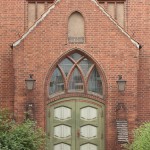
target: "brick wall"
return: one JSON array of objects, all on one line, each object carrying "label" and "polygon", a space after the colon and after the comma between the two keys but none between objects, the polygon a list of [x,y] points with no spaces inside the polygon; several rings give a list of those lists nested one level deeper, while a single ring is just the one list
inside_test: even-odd
[{"label": "brick wall", "polygon": [[13,109],[14,93],[14,87],[15,89],[14,81],[13,62],[12,54],[12,50],[10,47],[11,44],[17,39],[18,39],[23,32],[24,30],[24,1],[15,0],[11,1],[10,0],[0,1],[0,8],[1,12],[0,23],[0,38],[1,36],[0,43],[0,84],[1,82],[0,91],[0,107],[8,107],[12,110]]},{"label": "brick wall", "polygon": [[146,0],[143,1],[139,0],[133,0],[128,2],[128,31],[137,41],[143,45],[142,49],[140,51],[140,64],[138,72],[138,118],[139,124],[143,122],[144,121],[149,121],[150,119],[150,111],[149,109],[150,103],[149,99],[150,95],[150,77],[149,79],[150,71],[150,50],[149,52],[150,46],[149,38],[150,30],[150,2]]},{"label": "brick wall", "polygon": [[[14,48],[14,56],[15,82],[16,87],[15,92],[15,112],[17,120],[23,120],[23,112],[26,102],[30,100],[35,103],[35,117],[40,125],[44,127],[45,125],[45,115],[46,101],[49,100],[47,91],[49,78],[51,73],[51,69],[54,64],[62,58],[66,56],[64,54],[74,49],[78,49],[82,50],[93,58],[97,64],[101,68],[105,75],[107,82],[105,82],[107,88],[105,92],[105,99],[103,100],[106,105],[106,134],[107,150],[116,149],[116,131],[115,127],[116,111],[116,106],[118,102],[124,102],[128,110],[129,132],[135,127],[135,122],[137,115],[137,78],[138,60],[139,62],[138,55],[139,51],[123,33],[119,30],[117,26],[112,23],[99,9],[93,2],[84,0],[82,1],[73,0],[69,1],[62,1],[56,5],[54,9],[50,13],[25,39],[20,45]],[[70,14],[75,11],[78,11],[82,13],[85,21],[85,44],[69,44],[67,41],[67,21]],[[25,90],[24,80],[30,73],[34,74],[34,78],[36,79],[36,86],[33,92],[29,92]],[[116,82],[119,74],[122,74],[124,79],[127,80],[126,92],[122,95],[118,93]]]},{"label": "brick wall", "polygon": [[[137,123],[150,119],[149,102],[149,90],[150,86],[149,79],[150,60],[149,58],[150,54],[149,50],[150,46],[149,41],[150,24],[149,19],[150,7],[148,1],[134,0],[127,0],[127,17],[126,21],[127,25],[126,29],[130,35],[143,45],[143,48],[139,51],[124,34],[120,32],[116,26],[103,14],[93,2],[85,0],[69,0],[71,1],[64,0],[60,1],[45,19],[16,47],[12,50],[9,46],[20,37],[26,29],[27,14],[25,6],[28,6],[25,0],[14,0],[12,1],[6,0],[1,2],[0,9],[3,13],[0,19],[0,34],[3,38],[0,42],[0,80],[1,84],[0,91],[0,106],[3,107],[9,106],[12,110],[14,105],[15,119],[21,122],[24,118],[25,105],[29,101],[34,102],[35,106],[35,117],[39,124],[41,126],[45,127],[46,122],[45,118],[46,102],[51,100],[48,96],[47,88],[49,79],[56,62],[65,57],[65,54],[73,50],[78,49],[93,58],[103,73],[103,75],[106,80],[105,99],[98,99],[106,104],[106,140],[107,150],[117,150],[116,138],[116,129],[115,125],[116,113],[116,106],[118,102],[123,102],[127,108],[127,114],[126,114],[129,124],[129,136],[132,140],[132,130],[136,127]],[[85,21],[85,44],[69,44],[67,41],[67,22],[70,15],[73,11],[78,11],[82,13]],[[126,90],[124,94],[118,94],[116,82],[120,73],[127,82]],[[31,92],[26,90],[24,80],[31,73],[36,81],[35,89]]]}]

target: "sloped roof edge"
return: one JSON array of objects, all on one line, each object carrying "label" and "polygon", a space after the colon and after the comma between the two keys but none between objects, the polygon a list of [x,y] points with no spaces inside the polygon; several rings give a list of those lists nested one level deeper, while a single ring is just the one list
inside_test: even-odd
[{"label": "sloped roof edge", "polygon": [[[21,43],[21,41],[25,39],[28,35],[29,33],[30,35],[30,31],[31,33],[33,29],[34,30],[39,23],[44,20],[45,17],[49,14],[52,9],[54,9],[56,4],[62,0],[55,0],[55,1],[49,8],[41,17],[41,18],[38,19],[29,29],[26,33],[22,35],[22,37],[12,44],[12,47],[15,47]],[[111,15],[108,14],[103,7],[99,4],[97,0],[90,0],[94,3],[95,3],[98,8],[112,21],[124,35],[128,37],[133,44],[139,49],[141,48],[141,45],[136,41],[122,28],[111,16]]]},{"label": "sloped roof edge", "polygon": [[62,0],[55,0],[54,2],[42,16],[29,28],[27,32],[22,35],[20,39],[19,39],[11,45],[14,47],[20,44],[22,40],[24,40],[28,35],[29,33],[30,35],[30,31],[31,33],[34,29],[34,27],[35,29],[37,25],[44,20],[45,17],[49,14],[52,9],[54,9],[56,4]]},{"label": "sloped roof edge", "polygon": [[113,22],[124,35],[128,37],[133,44],[139,49],[141,48],[141,45],[136,41],[123,29],[111,16],[111,15],[108,14],[103,7],[99,4],[97,0],[90,0],[96,4],[96,6],[98,6],[101,11]]}]

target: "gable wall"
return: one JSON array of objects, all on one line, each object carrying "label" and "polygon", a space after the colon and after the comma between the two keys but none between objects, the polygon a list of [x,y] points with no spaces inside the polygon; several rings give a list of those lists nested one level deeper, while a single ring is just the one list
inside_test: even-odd
[{"label": "gable wall", "polygon": [[[49,72],[50,68],[52,67],[56,60],[58,61],[65,52],[66,54],[69,50],[78,48],[83,50],[92,57],[96,61],[98,66],[101,66],[103,72],[104,72],[107,82],[105,82],[107,89],[105,93],[106,113],[106,134],[107,150],[116,149],[116,130],[115,126],[116,112],[116,107],[117,103],[123,101],[128,109],[128,113],[127,115],[129,122],[129,128],[130,132],[135,127],[137,97],[137,80],[138,58],[138,50],[125,35],[121,33],[118,29],[99,9],[99,8],[90,1],[83,0],[83,1],[72,0],[68,1],[63,0],[57,4],[47,17],[31,32],[21,44],[14,49],[14,65],[16,81],[15,84],[17,85],[15,91],[15,112],[17,120],[23,120],[23,111],[26,102],[30,100],[35,103],[35,117],[40,125],[44,127],[45,125],[45,120],[42,119],[45,118],[45,109],[46,101],[49,100],[47,93],[47,89],[49,78],[48,79],[45,77],[50,76],[51,71]],[[85,21],[85,44],[68,44],[67,39],[67,22],[70,15],[73,11],[78,11],[82,13]],[[118,93],[116,82],[119,74],[122,74],[124,79],[127,80],[127,86],[126,91],[124,96]],[[25,88],[24,79],[27,78],[30,73],[34,74],[34,79],[36,79],[36,86],[33,92],[27,92]]]},{"label": "gable wall", "polygon": [[[12,50],[9,45],[10,44],[15,41],[24,33],[25,23],[26,19],[24,13],[26,13],[25,6],[26,4],[24,0],[16,0],[10,1],[6,0],[1,2],[0,9],[3,14],[0,18],[2,39],[0,43],[1,48],[0,52],[0,82],[2,83],[0,89],[0,106],[8,106],[13,110],[13,100],[15,100],[15,113],[16,119],[21,121],[24,116],[25,104],[28,99],[31,99],[35,104],[36,119],[37,119],[40,125],[44,127],[45,122],[40,122],[45,116],[44,110],[45,102],[45,90],[44,92],[46,78],[49,70],[55,60],[58,60],[63,53],[71,49],[76,47],[84,50],[94,58],[102,68],[106,75],[108,91],[106,92],[107,126],[107,142],[108,148],[116,150],[116,133],[114,133],[115,127],[114,121],[116,116],[115,111],[117,101],[118,102],[124,101],[128,109],[129,130],[131,131],[137,124],[139,122],[150,119],[149,102],[149,83],[150,61],[149,57],[150,53],[149,33],[150,23],[149,19],[150,13],[150,6],[148,1],[134,0],[128,0],[127,15],[127,32],[134,37],[140,44],[144,45],[140,52],[140,59],[138,59],[138,51],[127,38],[123,36],[118,30],[90,1],[82,1],[72,0],[68,1],[62,0],[52,11],[43,22],[39,24],[37,28],[19,46],[14,49],[13,58],[12,55]],[[67,19],[71,13],[76,10],[82,13],[85,19],[85,27],[86,43],[78,45],[68,44],[67,41]],[[117,91],[116,82],[118,74],[122,74],[124,79],[127,80],[127,88],[124,96],[118,95]],[[33,93],[28,93],[25,88],[24,79],[27,78],[29,73],[33,73],[36,80],[36,87]],[[138,68],[138,61],[141,63]]]}]

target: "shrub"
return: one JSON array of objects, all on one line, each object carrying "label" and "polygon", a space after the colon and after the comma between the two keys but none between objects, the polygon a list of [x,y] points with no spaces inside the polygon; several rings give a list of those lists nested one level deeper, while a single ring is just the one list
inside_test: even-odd
[{"label": "shrub", "polygon": [[26,121],[20,124],[16,123],[9,117],[11,115],[5,110],[4,110],[0,112],[0,150],[38,150],[44,147],[45,141],[45,135],[41,128],[37,127],[36,122],[30,120],[26,120]]},{"label": "shrub", "polygon": [[8,110],[4,109],[2,110],[0,110],[0,135],[3,134],[1,132],[8,131],[10,129],[11,125],[11,116]]},{"label": "shrub", "polygon": [[132,143],[125,146],[127,149],[132,150],[150,150],[150,122],[146,123],[145,123],[138,128],[134,130],[134,139]]}]

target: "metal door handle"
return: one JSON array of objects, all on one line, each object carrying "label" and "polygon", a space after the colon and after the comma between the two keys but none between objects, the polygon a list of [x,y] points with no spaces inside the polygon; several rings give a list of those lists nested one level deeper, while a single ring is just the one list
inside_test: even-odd
[{"label": "metal door handle", "polygon": [[80,129],[78,129],[77,132],[77,137],[80,137]]}]

